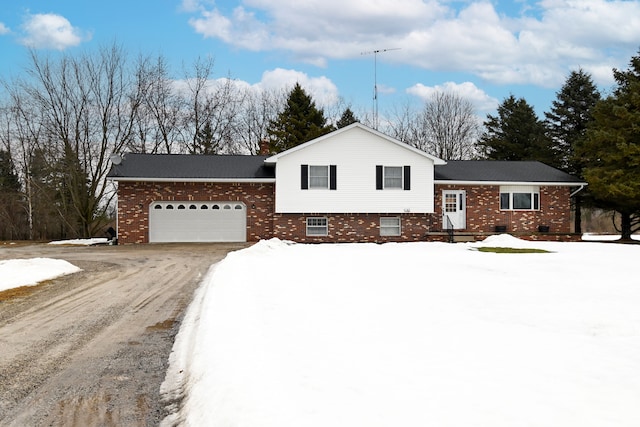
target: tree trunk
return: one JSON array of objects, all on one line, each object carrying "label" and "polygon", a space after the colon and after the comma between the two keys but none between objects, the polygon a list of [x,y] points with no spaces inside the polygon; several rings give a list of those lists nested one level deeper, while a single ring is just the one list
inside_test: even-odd
[{"label": "tree trunk", "polygon": [[632,228],[631,214],[627,212],[620,212],[621,216],[621,240],[631,240]]},{"label": "tree trunk", "polygon": [[574,233],[578,234],[582,234],[581,227],[581,206],[582,204],[580,195],[575,195],[575,202],[574,229]]}]

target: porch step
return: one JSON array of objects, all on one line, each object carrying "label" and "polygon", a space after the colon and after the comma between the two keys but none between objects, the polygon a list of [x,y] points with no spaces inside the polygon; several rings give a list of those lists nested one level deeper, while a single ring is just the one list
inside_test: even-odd
[{"label": "porch step", "polygon": [[454,234],[454,243],[465,242],[473,242],[476,240],[474,236],[475,235],[458,235]]}]

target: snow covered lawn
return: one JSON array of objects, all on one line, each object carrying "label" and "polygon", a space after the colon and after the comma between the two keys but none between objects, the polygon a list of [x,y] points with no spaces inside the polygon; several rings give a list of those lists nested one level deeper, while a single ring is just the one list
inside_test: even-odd
[{"label": "snow covered lawn", "polygon": [[[505,235],[492,237],[481,243],[457,244],[431,243],[302,245],[270,240],[233,253],[209,272],[189,309],[175,344],[163,390],[167,399],[185,394],[181,408],[164,420],[165,425],[181,424],[192,426],[404,426],[639,426],[640,420],[640,282],[635,265],[640,258],[640,245],[619,245],[608,243],[529,243]],[[530,247],[553,251],[545,254],[494,254],[473,250],[479,246]]]},{"label": "snow covered lawn", "polygon": [[79,271],[80,269],[66,261],[62,260],[46,258],[33,258],[29,259],[20,259],[0,260],[0,291],[23,286],[31,286],[43,281]]}]

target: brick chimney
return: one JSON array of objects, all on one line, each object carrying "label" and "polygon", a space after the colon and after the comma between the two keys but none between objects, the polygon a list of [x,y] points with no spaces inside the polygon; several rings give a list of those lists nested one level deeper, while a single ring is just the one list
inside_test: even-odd
[{"label": "brick chimney", "polygon": [[265,137],[266,138],[261,139],[259,145],[259,155],[268,155],[270,154],[269,145],[269,139]]}]

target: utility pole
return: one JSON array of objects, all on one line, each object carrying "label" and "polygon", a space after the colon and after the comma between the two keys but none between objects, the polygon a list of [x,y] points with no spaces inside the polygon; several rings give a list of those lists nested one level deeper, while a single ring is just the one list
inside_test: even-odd
[{"label": "utility pole", "polygon": [[399,50],[402,48],[389,48],[385,49],[379,49],[371,51],[362,52],[361,55],[367,55],[374,54],[374,84],[373,107],[373,122],[374,129],[378,130],[378,99],[377,76],[377,54],[395,50]]}]

